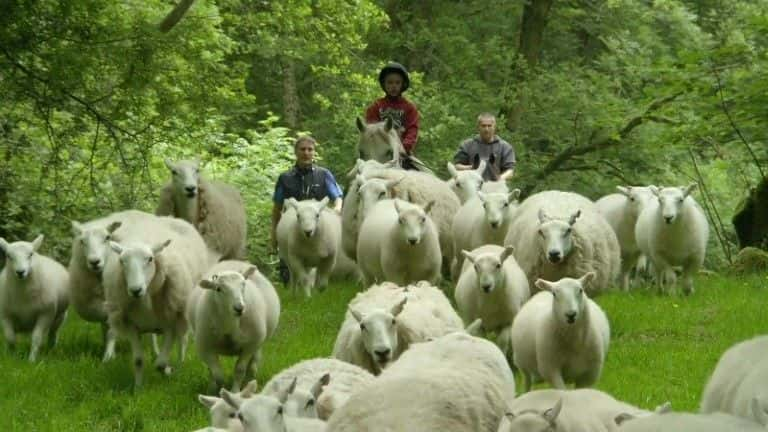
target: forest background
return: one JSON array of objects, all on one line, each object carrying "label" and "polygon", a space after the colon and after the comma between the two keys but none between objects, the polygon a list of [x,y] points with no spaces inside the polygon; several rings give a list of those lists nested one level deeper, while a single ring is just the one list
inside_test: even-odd
[{"label": "forest background", "polygon": [[[412,87],[406,95],[418,105],[422,118],[417,154],[446,179],[445,165],[463,139],[475,133],[477,113],[487,111],[499,114],[499,134],[514,145],[519,161],[514,184],[526,193],[549,189],[573,190],[594,199],[614,191],[616,185],[683,185],[700,181],[698,197],[713,224],[706,267],[717,270],[729,264],[742,243],[765,247],[768,230],[768,127],[768,0],[548,0],[506,1],[387,0],[181,1],[188,9],[178,22],[163,21],[176,4],[170,1],[44,0],[8,0],[0,9],[0,238],[30,240],[39,233],[47,234],[45,252],[65,261],[69,254],[70,220],[90,220],[127,207],[153,211],[161,184],[170,178],[162,160],[201,157],[205,175],[237,184],[247,201],[249,221],[249,256],[260,265],[274,261],[267,251],[271,196],[277,176],[292,164],[292,139],[305,132],[318,138],[321,164],[330,167],[342,183],[355,158],[356,118],[382,92],[376,80],[378,69],[390,60],[400,61],[411,71]],[[751,195],[747,232],[738,235],[730,221]]]}]

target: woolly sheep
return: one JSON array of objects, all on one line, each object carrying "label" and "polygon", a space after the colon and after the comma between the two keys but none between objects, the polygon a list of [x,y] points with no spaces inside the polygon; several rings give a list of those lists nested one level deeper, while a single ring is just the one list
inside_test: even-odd
[{"label": "woolly sheep", "polygon": [[631,415],[620,415],[615,421],[620,424],[618,432],[741,432],[765,432],[767,427],[763,424],[722,413],[704,414],[678,413],[664,413],[656,415],[645,416],[637,418]]},{"label": "woolly sheep", "polygon": [[[331,209],[326,208],[330,198],[326,197],[319,202],[313,199],[300,201],[290,198],[285,201],[285,210],[277,226],[277,241],[281,258],[285,261],[290,271],[291,285],[295,290],[301,289],[307,297],[310,297],[313,286],[323,288],[327,286],[329,277],[337,259],[341,234],[340,220]],[[317,269],[313,280],[312,268]]]},{"label": "woolly sheep", "polygon": [[658,286],[662,292],[665,288],[665,275],[672,271],[672,266],[682,266],[683,278],[683,292],[688,295],[694,292],[693,276],[701,267],[704,260],[709,233],[708,221],[702,210],[690,194],[698,185],[694,183],[686,187],[665,187],[661,189],[651,185],[650,189],[656,199],[651,199],[638,218],[635,233],[640,250],[649,257],[656,272]]},{"label": "woolly sheep", "polygon": [[182,362],[184,357],[187,325],[184,313],[187,299],[202,273],[211,263],[211,256],[203,239],[191,224],[183,220],[166,217],[157,217],[139,224],[123,226],[113,234],[116,240],[110,242],[111,249],[118,254],[118,259],[109,259],[102,274],[109,325],[120,335],[127,337],[132,346],[135,384],[137,388],[141,386],[143,377],[143,347],[140,337],[142,333],[162,333],[164,338],[163,345],[155,361],[155,368],[167,375],[172,372],[168,362],[171,349],[176,340],[181,340],[180,351]]},{"label": "woolly sheep", "polygon": [[[237,409],[237,417],[241,420],[244,432],[320,432],[325,431],[325,422],[315,419],[289,417],[285,412],[285,399],[278,399],[274,397],[257,394],[245,400],[222,389],[221,397],[233,407]],[[288,396],[284,392],[283,397]]]},{"label": "woolly sheep", "polygon": [[115,354],[115,344],[116,334],[107,324],[107,313],[104,302],[104,291],[102,281],[102,273],[108,257],[112,252],[109,245],[113,233],[124,223],[136,223],[153,218],[150,214],[135,210],[129,210],[111,214],[106,217],[83,223],[72,221],[73,236],[70,261],[68,267],[69,277],[69,291],[71,304],[80,317],[87,321],[101,323],[103,339],[105,346],[103,361],[111,360]]},{"label": "woolly sheep", "polygon": [[222,259],[244,259],[246,254],[246,241],[247,227],[245,207],[239,191],[232,186],[222,182],[205,180],[199,173],[199,160],[185,160],[174,162],[166,158],[165,164],[172,174],[172,180],[162,188],[156,214],[172,216],[183,219],[193,224],[203,237],[210,248],[220,253]]},{"label": "woolly sheep", "polygon": [[514,364],[523,372],[526,391],[530,391],[534,377],[546,379],[554,388],[565,389],[565,382],[574,382],[577,387],[584,387],[592,385],[599,379],[609,346],[610,330],[608,321],[602,309],[585,294],[586,286],[594,281],[596,275],[591,272],[584,275],[579,279],[564,278],[556,282],[550,282],[540,279],[535,282],[541,291],[525,304],[514,320],[511,331],[512,343],[514,350]]},{"label": "woolly sheep", "polygon": [[[242,432],[243,428],[242,424],[236,415],[237,410],[221,398],[214,396],[210,396],[199,394],[198,397],[199,402],[209,409],[211,417],[211,429],[218,430],[226,430],[230,432]],[[256,392],[258,385],[256,380],[252,380],[236,395],[242,399],[252,397]]]},{"label": "woolly sheep", "polygon": [[613,432],[619,429],[614,419],[621,414],[630,414],[634,416],[647,416],[653,413],[617,400],[608,394],[597,390],[589,389],[563,390],[545,389],[529,392],[509,402],[505,416],[499,426],[498,432],[544,432],[554,430],[558,432]]},{"label": "woolly sheep", "polygon": [[282,371],[273,377],[264,387],[261,393],[267,395],[275,395],[287,388],[289,393],[285,404],[286,414],[297,417],[319,418],[326,421],[334,411],[344,404],[353,393],[371,382],[374,377],[370,372],[358,366],[339,360],[331,358],[315,358],[300,362]]},{"label": "woolly sheep", "polygon": [[723,354],[705,388],[702,396],[701,413],[723,412],[763,423],[766,415],[765,409],[755,409],[751,406],[753,398],[762,401],[768,399],[768,336],[761,336],[741,342],[731,347]]},{"label": "woolly sheep", "polygon": [[597,276],[588,288],[588,295],[593,296],[611,287],[620,269],[620,248],[614,232],[590,200],[575,193],[556,191],[545,191],[533,195],[525,200],[518,208],[510,225],[504,244],[513,246],[516,251],[515,258],[528,277],[533,291],[535,279],[557,280],[564,277],[578,277],[588,272],[594,272]]},{"label": "woolly sheep", "polygon": [[495,432],[505,408],[505,401],[513,399],[515,394],[514,377],[504,356],[494,344],[486,340],[461,332],[454,332],[428,342],[414,344],[370,385],[352,395],[348,402],[332,415],[328,423],[328,432],[388,431],[413,432],[419,431],[472,432]]},{"label": "woolly sheep", "polygon": [[436,282],[440,276],[440,247],[437,229],[428,214],[433,207],[431,202],[424,208],[398,199],[381,201],[376,204],[361,226],[357,250],[357,261],[363,274],[365,285],[369,286],[373,283],[387,281],[404,284],[425,280]]},{"label": "woolly sheep", "polygon": [[187,318],[194,333],[195,341],[199,356],[206,364],[211,372],[212,386],[217,390],[223,386],[224,374],[218,359],[218,355],[237,356],[233,377],[233,391],[238,391],[242,385],[249,367],[257,368],[264,342],[274,334],[280,316],[280,302],[273,286],[252,264],[240,261],[223,261],[210,268],[190,297],[187,304]]},{"label": "woolly sheep", "polygon": [[642,254],[638,247],[635,235],[635,228],[639,215],[652,196],[649,187],[617,186],[619,192],[605,196],[594,202],[598,210],[604,217],[616,234],[621,251],[621,287],[626,292],[629,288],[630,271],[637,267]]},{"label": "woolly sheep", "polygon": [[400,288],[391,283],[375,285],[360,293],[351,301],[334,345],[333,357],[359,366],[377,375],[413,343],[424,341],[431,337],[438,337],[448,333],[461,330],[463,326],[462,321],[440,289],[422,281],[418,284]]},{"label": "woolly sheep", "polygon": [[[502,245],[507,231],[518,204],[517,199],[520,193],[520,189],[516,189],[510,193],[485,193],[481,191],[473,198],[463,204],[454,217],[452,225],[452,234],[455,251],[471,250],[487,244]],[[463,265],[464,255],[459,253],[456,258],[454,271],[452,273],[455,279]]]},{"label": "woolly sheep", "polygon": [[66,269],[53,259],[38,253],[45,236],[40,235],[31,242],[20,241],[9,243],[0,237],[0,248],[6,257],[6,263],[0,275],[0,321],[6,342],[11,349],[15,348],[16,334],[31,332],[31,347],[28,359],[32,362],[36,362],[41,345],[46,339],[50,348],[54,347],[57,341],[58,331],[66,316],[69,299],[68,292],[68,274]]}]

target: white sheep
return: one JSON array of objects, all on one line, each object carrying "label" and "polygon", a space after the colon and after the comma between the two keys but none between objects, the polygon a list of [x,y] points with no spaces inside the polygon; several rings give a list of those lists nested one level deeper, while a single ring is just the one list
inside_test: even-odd
[{"label": "white sheep", "polygon": [[381,201],[376,204],[361,226],[357,250],[357,261],[363,274],[365,287],[377,282],[389,281],[399,284],[405,284],[425,280],[435,282],[440,278],[441,252],[437,229],[429,214],[433,206],[430,202],[424,208],[398,199]]},{"label": "white sheep", "polygon": [[165,163],[172,175],[172,180],[162,188],[156,214],[172,216],[186,220],[195,226],[211,249],[217,251],[223,259],[244,259],[246,254],[246,244],[247,224],[245,206],[239,191],[232,186],[222,182],[205,180],[199,173],[199,160],[190,161],[186,160],[173,162],[166,158]]},{"label": "white sheep", "polygon": [[661,414],[637,417],[630,415],[619,415],[615,421],[620,425],[618,432],[763,432],[767,430],[765,424],[722,413],[703,414],[675,413],[670,412]]},{"label": "white sheep", "polygon": [[209,368],[212,379],[212,386],[217,390],[224,385],[224,374],[219,361],[219,355],[236,356],[233,378],[233,391],[238,391],[242,385],[249,367],[254,369],[258,366],[264,342],[273,335],[277,327],[280,314],[280,302],[273,286],[252,264],[240,261],[223,261],[211,267],[190,296],[187,305],[187,318],[194,333],[194,338],[199,356]]},{"label": "white sheep", "polygon": [[586,295],[586,286],[595,279],[595,273],[584,274],[580,279],[564,278],[556,282],[550,282],[540,279],[536,281],[537,287],[543,291],[538,293],[525,304],[514,320],[511,331],[512,343],[514,351],[514,364],[523,372],[526,391],[530,391],[534,378],[543,378],[556,388],[565,389],[566,382],[574,382],[577,387],[587,387],[595,383],[600,377],[609,345],[610,329],[607,318],[601,308]]},{"label": "white sheep", "polygon": [[509,402],[505,416],[498,428],[498,432],[539,432],[553,430],[560,432],[612,432],[618,429],[614,419],[619,415],[626,414],[638,417],[652,415],[652,412],[638,408],[617,400],[608,394],[594,389],[582,389],[568,390],[544,389],[526,393]]},{"label": "white sheep", "polygon": [[[472,250],[486,244],[502,245],[511,221],[519,204],[517,200],[520,193],[519,188],[509,193],[486,193],[479,191],[475,197],[464,203],[455,215],[452,224],[452,235],[454,242],[454,250],[458,252],[464,250]],[[452,273],[455,280],[463,267],[464,255],[459,253],[456,257],[455,266]]]},{"label": "white sheep", "polygon": [[686,187],[665,187],[661,189],[651,185],[650,190],[657,199],[651,199],[638,218],[635,233],[639,248],[651,261],[656,272],[656,281],[660,290],[664,291],[666,284],[666,275],[671,272],[673,266],[682,266],[683,278],[683,292],[688,295],[694,292],[693,277],[703,264],[709,233],[709,223],[703,211],[690,194],[698,185],[694,183]]},{"label": "white sheep", "polygon": [[620,248],[615,234],[605,219],[597,210],[593,202],[582,196],[574,193],[557,191],[545,191],[533,195],[525,200],[516,211],[507,234],[504,244],[514,246],[518,263],[528,277],[533,291],[535,279],[557,280],[564,277],[578,277],[588,272],[595,272],[597,276],[588,287],[588,294],[593,296],[610,288],[618,275],[620,268]]},{"label": "white sheep", "polygon": [[[340,220],[333,210],[326,208],[330,198],[326,197],[319,202],[312,199],[300,201],[290,198],[285,201],[285,209],[277,226],[277,241],[281,258],[285,261],[290,271],[290,285],[296,290],[301,289],[306,296],[310,298],[313,286],[321,289],[326,287],[340,251],[341,229]],[[316,275],[311,271],[316,268]]]},{"label": "white sheep", "polygon": [[[199,394],[198,399],[201,404],[209,409],[211,420],[211,428],[215,430],[223,429],[232,432],[242,432],[243,428],[242,424],[236,415],[237,410],[221,398],[214,396],[210,396]],[[236,395],[241,399],[252,397],[256,392],[258,385],[257,380],[252,380]]]},{"label": "white sheep", "polygon": [[473,170],[457,170],[452,162],[447,162],[447,168],[451,178],[446,180],[446,184],[452,189],[459,199],[461,204],[465,203],[469,200],[477,196],[477,192],[481,191],[485,193],[508,193],[509,189],[505,181],[487,181],[483,179],[482,175],[485,170],[487,162],[485,160],[481,160],[478,167]]},{"label": "white sheep", "polygon": [[49,348],[53,348],[57,341],[58,331],[66,316],[69,301],[68,288],[68,274],[66,269],[53,259],[38,253],[45,236],[40,235],[31,242],[18,241],[8,244],[5,239],[0,238],[0,249],[5,254],[6,262],[0,276],[0,321],[6,342],[12,350],[15,346],[17,333],[31,332],[31,347],[28,359],[32,362],[36,361],[43,342],[47,340]]},{"label": "white sheep", "polygon": [[763,419],[767,416],[764,409],[755,409],[751,406],[753,398],[762,401],[768,399],[768,344],[768,336],[760,336],[734,345],[723,354],[705,388],[702,396],[701,409],[702,413],[722,412],[764,423]]},{"label": "white sheep", "polygon": [[171,374],[168,357],[175,341],[181,340],[180,355],[182,362],[184,357],[187,327],[187,321],[184,314],[187,299],[204,270],[211,264],[211,255],[203,239],[191,224],[183,220],[166,217],[156,217],[152,220],[122,227],[113,234],[116,240],[110,242],[111,249],[118,254],[118,259],[109,259],[102,274],[109,325],[121,335],[128,338],[132,348],[135,384],[137,388],[141,386],[143,378],[143,346],[140,338],[142,333],[163,333],[164,340],[154,366],[165,375]]},{"label": "white sheep", "polygon": [[112,252],[108,243],[112,238],[112,233],[124,223],[141,223],[141,221],[153,218],[150,214],[135,210],[128,210],[111,214],[102,218],[83,223],[72,221],[73,235],[71,250],[71,256],[68,267],[69,277],[69,291],[71,304],[80,317],[89,322],[101,323],[103,340],[105,344],[105,351],[103,357],[103,361],[111,360],[115,354],[115,344],[116,334],[107,324],[107,313],[104,302],[104,291],[102,281],[102,272],[106,264],[107,259]]},{"label": "white sheep", "polygon": [[291,417],[287,415],[284,405],[286,401],[287,393],[283,393],[281,399],[271,396],[259,394],[243,399],[225,390],[221,390],[221,396],[228,404],[237,409],[236,415],[242,423],[244,432],[320,432],[325,431],[326,423],[317,419]]},{"label": "white sheep", "polygon": [[390,283],[376,285],[359,294],[350,302],[345,319],[341,326],[334,345],[333,357],[359,366],[377,375],[401,354],[411,344],[463,329],[463,322],[440,289],[424,282],[402,288]]},{"label": "white sheep", "polygon": [[454,332],[428,342],[414,344],[370,385],[353,394],[345,405],[335,411],[328,422],[328,432],[389,431],[415,432],[420,431],[463,432],[495,432],[503,415],[506,401],[514,399],[515,391],[514,377],[504,356],[494,344],[486,340],[461,332]]},{"label": "white sheep", "polygon": [[267,395],[276,395],[287,388],[289,393],[285,404],[286,414],[296,417],[319,418],[326,421],[333,412],[345,403],[354,392],[372,382],[374,376],[366,370],[353,364],[332,358],[316,358],[302,361],[282,371],[273,377],[264,387],[261,393]]}]

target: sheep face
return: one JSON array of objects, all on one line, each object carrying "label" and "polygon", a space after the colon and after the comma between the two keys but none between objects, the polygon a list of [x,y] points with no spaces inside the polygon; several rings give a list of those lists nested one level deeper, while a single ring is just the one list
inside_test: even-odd
[{"label": "sheep face", "polygon": [[368,214],[375,204],[384,199],[391,198],[393,194],[392,188],[400,182],[402,178],[394,180],[386,180],[377,178],[367,179],[358,175],[359,213],[364,219]]},{"label": "sheep face", "polygon": [[649,187],[617,186],[617,190],[627,198],[628,202],[629,215],[636,219],[650,199],[652,195]]},{"label": "sheep face", "polygon": [[513,251],[513,247],[508,247],[499,255],[488,253],[479,255],[478,257],[473,257],[468,251],[462,251],[463,256],[473,264],[477,281],[477,286],[486,294],[493,292],[496,288],[501,286],[504,280],[503,263],[506,259]]},{"label": "sheep face", "polygon": [[114,222],[107,227],[91,228],[84,227],[73,220],[72,224],[75,237],[75,241],[80,242],[82,256],[89,270],[95,273],[101,273],[105,265],[107,257],[110,252],[108,242],[112,240],[112,233],[121,226],[121,222]]},{"label": "sheep face", "polygon": [[573,248],[572,227],[581,213],[579,209],[566,221],[558,219],[550,218],[542,208],[539,212],[539,223],[538,233],[545,257],[550,263],[556,264],[562,262],[569,254]]},{"label": "sheep face", "polygon": [[151,247],[140,243],[127,246],[124,246],[113,241],[110,244],[112,250],[118,254],[120,260],[128,294],[135,298],[140,298],[145,295],[151,282],[155,276],[157,270],[155,257],[166,247],[170,244],[170,240]]},{"label": "sheep face", "polygon": [[486,194],[479,191],[477,195],[482,203],[484,211],[486,224],[492,229],[499,229],[508,217],[509,211],[509,207],[514,198],[512,193],[508,194],[500,193],[492,193]]},{"label": "sheep face", "polygon": [[421,241],[425,233],[427,226],[427,213],[434,203],[431,202],[423,209],[417,206],[403,206],[399,200],[395,200],[394,205],[398,215],[398,232],[404,242],[412,246],[418,245]]},{"label": "sheep face", "polygon": [[197,196],[200,176],[199,169],[199,160],[182,160],[175,163],[166,158],[165,163],[172,176],[172,183],[175,190],[183,194],[189,198],[193,198]]},{"label": "sheep face", "polygon": [[205,406],[209,408],[211,415],[211,423],[212,427],[225,428],[229,427],[231,422],[240,422],[237,418],[237,410],[221,398],[202,395],[198,395],[198,400]]},{"label": "sheep face", "polygon": [[249,431],[282,432],[287,431],[284,416],[284,410],[283,403],[279,400],[273,397],[261,395],[255,395],[247,399],[243,399],[222,389],[221,395],[223,399],[233,407],[237,409],[237,416],[243,424],[244,429]]},{"label": "sheep face", "polygon": [[562,398],[553,407],[541,413],[536,412],[532,410],[526,410],[518,414],[510,413],[505,414],[509,424],[506,429],[499,429],[505,432],[555,432],[557,429],[557,418],[560,412],[562,405]]},{"label": "sheep face", "polygon": [[19,279],[26,279],[30,275],[35,255],[42,243],[44,236],[40,235],[32,242],[26,242],[20,241],[8,244],[4,239],[0,238],[0,249],[6,254],[6,265],[11,272]]},{"label": "sheep face", "polygon": [[486,161],[482,160],[476,170],[457,170],[453,164],[448,161],[448,170],[452,178],[449,181],[449,185],[454,192],[459,197],[461,202],[465,202],[477,195],[477,192],[481,190],[484,182],[482,175],[486,167]]},{"label": "sheep face", "polygon": [[210,280],[200,280],[200,287],[210,290],[214,292],[214,300],[219,306],[219,310],[228,310],[237,317],[242,316],[246,309],[245,298],[244,298],[246,287],[246,279],[242,274],[232,271],[226,271],[212,275]]},{"label": "sheep face", "polygon": [[663,222],[669,225],[673,224],[677,219],[683,207],[685,200],[688,196],[696,186],[695,183],[686,188],[682,187],[665,187],[660,190],[654,186],[650,187],[651,192],[655,195],[659,203],[659,211]]},{"label": "sheep face", "polygon": [[287,390],[287,395],[278,394],[279,399],[285,399],[284,408],[285,414],[292,417],[309,418],[319,418],[317,410],[317,400],[322,392],[324,386],[328,384],[330,380],[330,374],[326,373],[308,390],[296,388],[296,377]]},{"label": "sheep face", "polygon": [[329,201],[329,197],[325,197],[322,201],[318,202],[313,200],[306,200],[299,202],[292,200],[286,202],[291,206],[295,209],[297,220],[297,227],[305,237],[310,238],[315,235],[322,212],[326,207]]},{"label": "sheep face", "polygon": [[374,309],[364,315],[357,311],[350,308],[350,312],[360,325],[360,329],[361,339],[365,350],[371,357],[374,363],[379,370],[383,370],[393,359],[394,354],[398,348],[398,338],[396,317],[404,308],[407,298],[405,298],[389,310],[379,309]]},{"label": "sheep face", "polygon": [[587,298],[583,287],[595,277],[595,273],[589,272],[579,279],[567,278],[563,278],[556,282],[549,282],[539,278],[536,282],[536,286],[541,289],[550,291],[553,296],[553,312],[557,320],[562,324],[572,325],[578,322],[583,317],[587,304]]}]

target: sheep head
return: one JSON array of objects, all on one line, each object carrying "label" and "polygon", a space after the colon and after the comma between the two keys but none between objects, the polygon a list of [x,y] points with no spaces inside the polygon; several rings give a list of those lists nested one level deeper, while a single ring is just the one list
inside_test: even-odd
[{"label": "sheep head", "polygon": [[557,320],[562,324],[571,325],[577,323],[583,317],[587,304],[587,298],[584,287],[593,280],[596,275],[594,272],[588,272],[579,279],[567,278],[563,278],[556,282],[550,282],[543,279],[538,279],[535,284],[539,289],[551,292],[553,296],[553,312]]},{"label": "sheep head", "polygon": [[291,205],[295,210],[297,221],[297,227],[304,236],[308,238],[314,237],[316,233],[322,212],[327,206],[330,198],[326,197],[319,201],[314,200],[292,201]]},{"label": "sheep head", "polygon": [[374,363],[379,370],[383,370],[394,358],[394,356],[398,349],[398,335],[396,318],[403,310],[407,301],[407,296],[388,310],[380,308],[376,308],[364,314],[350,307],[349,311],[356,321],[359,323],[362,342],[366,351],[371,357]]},{"label": "sheep head", "polygon": [[199,169],[200,161],[196,159],[194,160],[183,160],[174,162],[169,159],[164,160],[166,167],[171,171],[173,188],[179,193],[191,199],[196,197],[198,192],[200,176]]},{"label": "sheep head", "polygon": [[90,227],[82,225],[75,221],[72,221],[73,234],[76,238],[73,240],[80,243],[80,252],[89,270],[95,273],[100,273],[105,266],[107,257],[110,251],[109,242],[113,239],[112,235],[123,223],[118,221],[112,223],[106,227]]},{"label": "sheep head", "polygon": [[244,399],[235,394],[231,393],[226,390],[222,390],[220,394],[223,400],[236,410],[236,416],[242,423],[245,430],[252,431],[267,431],[282,432],[286,430],[283,402],[274,397],[258,394],[246,399]]},{"label": "sheep head", "polygon": [[[246,309],[245,296],[245,292],[247,288],[246,276],[240,273],[233,271],[223,271],[213,275],[208,279],[201,280],[199,284],[201,288],[213,291],[215,294],[214,300],[218,303],[222,310],[226,310],[230,311],[237,317],[242,316]],[[250,267],[249,269],[256,267]]]},{"label": "sheep head", "polygon": [[325,373],[316,381],[310,389],[297,388],[297,380],[295,377],[289,386],[279,392],[278,399],[284,400],[284,407],[286,415],[303,418],[318,418],[317,401],[324,388],[330,381],[330,373]]},{"label": "sheep head", "polygon": [[154,278],[157,271],[156,262],[156,258],[172,241],[167,239],[165,242],[150,246],[140,242],[123,245],[110,240],[110,246],[113,251],[119,255],[123,275],[129,295],[135,298],[140,298],[145,295],[151,282]]},{"label": "sheep head", "polygon": [[394,199],[394,206],[398,216],[398,231],[404,242],[412,246],[418,245],[421,241],[427,229],[427,214],[435,202],[432,201],[422,208],[417,205],[408,204],[398,199]]},{"label": "sheep head", "polygon": [[9,271],[13,270],[13,274],[19,279],[24,280],[30,276],[35,256],[41,245],[45,237],[41,234],[35,238],[32,242],[17,241],[12,243],[7,243],[4,238],[0,238],[0,249],[5,253],[7,261],[6,267]]},{"label": "sheep head", "polygon": [[499,431],[508,432],[553,432],[557,431],[557,419],[562,407],[562,398],[556,402],[554,406],[540,413],[535,410],[525,410],[516,414],[511,412],[506,413],[505,416],[508,423],[505,427],[500,428]]},{"label": "sheep head", "polygon": [[516,196],[514,191],[510,193],[488,193],[478,192],[477,195],[483,207],[485,222],[491,229],[496,230],[500,228],[505,222],[509,220],[510,212],[510,205],[514,204]]},{"label": "sheep head", "polygon": [[539,219],[538,233],[545,257],[551,263],[556,264],[564,261],[571,251],[573,247],[572,228],[581,214],[580,209],[573,213],[568,220],[565,220],[549,217],[543,208],[541,208],[538,215]]}]

